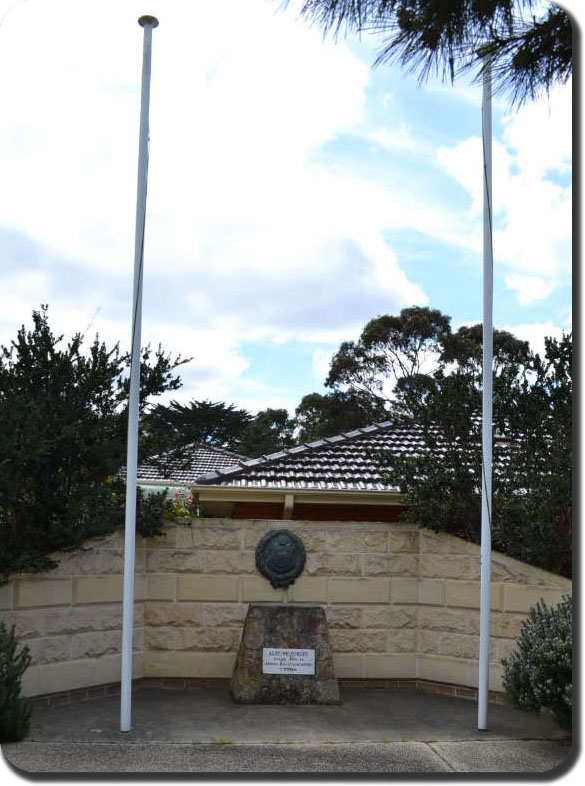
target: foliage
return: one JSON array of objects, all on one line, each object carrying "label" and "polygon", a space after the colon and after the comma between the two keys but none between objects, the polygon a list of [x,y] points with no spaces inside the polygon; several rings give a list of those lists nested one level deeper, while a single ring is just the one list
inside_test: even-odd
[{"label": "foliage", "polygon": [[170,506],[171,514],[179,518],[197,515],[197,500],[193,493],[182,490],[176,490],[170,502]]},{"label": "foliage", "polygon": [[294,444],[293,432],[295,425],[285,409],[267,409],[259,412],[254,416],[244,409],[238,409],[233,404],[205,401],[193,401],[185,406],[173,400],[168,406],[156,405],[144,418],[144,435],[141,448],[142,455],[148,456],[151,463],[158,463],[163,470],[168,459],[189,461],[189,449],[194,443],[231,451],[250,457],[256,457]]},{"label": "foliage", "polygon": [[148,412],[143,420],[144,434],[140,450],[144,456],[162,455],[170,450],[176,451],[189,445],[198,444],[216,448],[234,451],[238,450],[242,431],[253,418],[246,410],[237,409],[233,404],[228,405],[218,402],[194,400],[185,405],[173,401],[167,406],[157,404]]},{"label": "foliage", "polygon": [[[491,527],[494,547],[512,556],[557,573],[571,575],[571,502],[572,486],[571,411],[572,391],[571,368],[571,335],[565,335],[561,340],[547,339],[545,359],[533,355],[525,344],[507,333],[494,331],[494,382],[493,415],[494,425]],[[422,428],[423,448],[416,456],[403,457],[382,456],[390,480],[399,485],[408,502],[410,518],[427,527],[448,532],[478,542],[481,529],[481,373],[478,360],[481,344],[481,326],[461,330],[448,340],[449,350],[443,353],[443,362],[457,363],[452,371],[447,365],[432,375],[417,405],[409,413]]]},{"label": "foliage", "polygon": [[30,722],[31,708],[21,696],[21,677],[30,664],[31,660],[28,647],[25,646],[17,653],[18,642],[13,625],[9,631],[4,623],[0,621],[0,743],[18,741],[24,738],[28,732]]},{"label": "foliage", "polygon": [[256,457],[279,451],[283,448],[290,447],[295,444],[294,434],[295,422],[289,418],[287,410],[283,408],[278,409],[268,408],[257,413],[242,431],[237,452],[250,457]]},{"label": "foliage", "polygon": [[[471,325],[451,331],[449,317],[436,310],[415,307],[403,310],[398,317],[384,314],[368,322],[357,342],[344,342],[333,358],[326,384],[333,388],[332,398],[349,406],[339,408],[339,417],[329,417],[336,401],[316,394],[305,398],[297,413],[299,425],[311,435],[325,436],[332,419],[339,432],[359,425],[360,413],[383,404],[386,419],[407,420],[420,429],[421,447],[415,457],[376,453],[389,482],[400,487],[407,500],[409,518],[424,526],[479,542],[481,526],[482,325]],[[494,547],[518,558],[563,575],[571,574],[571,515],[572,343],[570,334],[560,340],[546,339],[544,359],[532,353],[528,344],[506,331],[493,331],[493,419],[494,423],[492,529]]]},{"label": "foliage", "polygon": [[353,391],[359,391],[382,401],[388,401],[393,388],[399,379],[403,381],[415,379],[422,373],[436,367],[442,338],[450,332],[450,318],[439,311],[420,306],[402,309],[399,316],[383,315],[371,320],[364,328],[358,341],[343,342],[332,360],[329,373],[325,384],[337,390],[344,386],[350,386]]},{"label": "foliage", "polygon": [[517,648],[509,659],[503,659],[504,671],[503,682],[506,693],[513,705],[522,709],[538,713],[543,707],[551,710],[560,726],[570,732],[572,725],[572,600],[566,595],[558,606],[550,608],[542,601],[530,610],[528,618],[524,622],[517,640]]},{"label": "foliage", "polygon": [[137,493],[136,526],[138,534],[144,537],[154,537],[162,534],[164,529],[163,522],[165,518],[172,517],[175,513],[173,502],[167,498],[167,489],[157,492],[146,492],[138,486]]},{"label": "foliage", "polygon": [[[27,331],[23,325],[10,347],[0,347],[0,536],[3,546],[0,558],[0,573],[4,576],[14,570],[42,570],[52,566],[48,556],[52,551],[72,548],[87,539],[113,530],[123,523],[124,485],[117,474],[124,467],[126,452],[129,355],[120,353],[118,345],[109,350],[97,337],[85,353],[82,349],[84,336],[77,334],[63,348],[61,336],[55,337],[49,325],[45,306],[33,313],[33,330]],[[171,359],[160,347],[154,352],[147,346],[141,356],[141,409],[146,408],[149,398],[168,390],[175,390],[181,383],[173,371],[185,361]]]},{"label": "foliage", "polygon": [[[452,81],[458,73],[476,69],[481,77],[483,66],[481,53],[489,50],[492,60],[494,84],[497,91],[510,93],[512,103],[520,104],[567,81],[572,71],[572,32],[570,19],[565,11],[552,3],[541,10],[533,0],[303,0],[301,14],[317,23],[328,34],[371,32],[376,34],[383,42],[375,64],[395,60],[411,70],[418,70],[421,81],[435,72]],[[290,0],[280,0],[285,7]]]},{"label": "foliage", "polygon": [[368,426],[378,421],[385,421],[388,417],[386,406],[383,402],[359,391],[352,390],[346,391],[337,390],[324,395],[315,392],[304,396],[295,412],[298,431],[297,438],[300,442],[308,442],[336,435],[356,428]]}]

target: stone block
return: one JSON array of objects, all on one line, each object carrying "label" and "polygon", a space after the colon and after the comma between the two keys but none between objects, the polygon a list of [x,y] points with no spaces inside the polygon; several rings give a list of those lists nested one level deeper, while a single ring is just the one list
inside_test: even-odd
[{"label": "stone block", "polygon": [[353,629],[362,627],[362,608],[359,606],[328,606],[325,610],[328,625],[330,629],[337,628],[346,628]]},{"label": "stone block", "polygon": [[403,608],[395,606],[371,606],[363,609],[363,620],[362,624],[364,628],[383,628],[390,629],[413,628],[417,626],[417,614],[416,610],[408,607]]},{"label": "stone block", "polygon": [[420,551],[425,554],[448,555],[462,555],[479,556],[480,550],[478,545],[464,540],[455,536],[442,532],[435,532],[425,529],[421,529],[419,533],[420,537]]},{"label": "stone block", "polygon": [[352,554],[363,552],[373,552],[386,551],[388,542],[388,533],[381,531],[368,532],[364,527],[364,532],[352,531],[342,531],[328,532],[326,538],[327,550],[335,552],[348,552]]},{"label": "stone block", "polygon": [[509,612],[528,612],[539,600],[543,600],[549,606],[558,604],[561,600],[563,595],[567,594],[566,590],[510,584],[504,586],[504,601],[503,610]]},{"label": "stone block", "polygon": [[441,657],[437,655],[418,655],[418,677],[422,679],[462,685],[469,685],[469,675],[468,662],[462,659]]},{"label": "stone block", "polygon": [[166,548],[175,549],[177,546],[177,532],[179,528],[176,524],[166,523],[162,534],[160,535],[144,539],[144,547],[149,550],[168,549]]},{"label": "stone block", "polygon": [[184,526],[177,526],[174,547],[179,550],[188,550],[193,548],[193,531],[191,526],[186,525]]},{"label": "stone block", "polygon": [[357,576],[361,575],[362,570],[361,561],[361,556],[356,554],[326,553],[319,552],[308,554],[304,571],[310,576],[315,575],[353,575]]},{"label": "stone block", "polygon": [[479,610],[469,609],[461,609],[435,608],[421,607],[419,614],[419,624],[421,629],[428,629],[446,632],[459,633],[475,634],[479,633]]},{"label": "stone block", "polygon": [[419,651],[422,653],[430,653],[439,654],[441,653],[443,633],[441,631],[425,630],[419,631]]},{"label": "stone block", "polygon": [[161,573],[165,572],[176,573],[201,573],[204,569],[204,557],[202,553],[191,550],[167,549],[148,550],[147,555],[147,571],[150,573]]},{"label": "stone block", "polygon": [[385,631],[372,631],[358,630],[332,629],[330,632],[331,642],[331,646],[334,652],[385,652],[387,635]]},{"label": "stone block", "polygon": [[477,659],[479,656],[479,636],[462,634],[451,633],[442,635],[440,654],[465,659]]},{"label": "stone block", "polygon": [[203,608],[202,604],[190,602],[151,602],[146,602],[144,622],[146,626],[152,626],[156,627],[163,626],[201,626],[203,623]]},{"label": "stone block", "polygon": [[287,592],[288,602],[305,602],[326,603],[328,599],[328,579],[323,576],[311,576],[301,575],[288,587]]},{"label": "stone block", "polygon": [[[99,604],[87,606],[29,609],[14,611],[6,621],[10,624],[14,624],[20,637],[24,639],[65,634],[75,634],[86,631],[116,629],[121,629],[121,604]],[[135,620],[137,622],[140,610],[135,608]]]},{"label": "stone block", "polygon": [[77,577],[73,578],[73,603],[78,604],[107,603],[122,600],[122,591],[123,579],[121,575],[103,575],[101,576],[91,576]]},{"label": "stone block", "polygon": [[89,658],[98,658],[103,656],[116,654],[121,651],[121,631],[101,631],[99,632],[81,633],[72,637],[71,646],[71,656],[73,660],[77,660]]},{"label": "stone block", "polygon": [[504,671],[504,667],[498,664],[490,665],[489,672],[489,686],[492,691],[504,692],[503,677]]},{"label": "stone block", "polygon": [[150,650],[160,650],[183,651],[187,650],[200,651],[235,651],[239,640],[239,634],[230,629],[214,628],[195,628],[185,627],[181,628],[165,627],[146,628],[145,639],[145,649]]},{"label": "stone block", "polygon": [[195,549],[236,550],[240,550],[242,541],[241,532],[240,528],[233,527],[229,528],[223,526],[215,525],[210,527],[202,526],[194,526],[192,529],[192,544]]},{"label": "stone block", "polygon": [[204,623],[205,627],[233,627],[239,630],[242,628],[247,612],[247,604],[233,603],[231,604],[205,604],[204,609]]},{"label": "stone block", "polygon": [[389,535],[388,551],[393,554],[408,553],[419,553],[419,532],[402,532],[390,532]]},{"label": "stone block", "polygon": [[423,554],[420,556],[421,564],[421,577],[427,578],[474,580],[479,579],[480,575],[479,562],[477,558],[465,555],[449,554]]},{"label": "stone block", "polygon": [[[402,653],[389,653],[385,654],[366,654],[364,657],[364,677],[372,679],[392,679],[413,678],[417,676],[416,671],[416,659],[412,654]],[[399,701],[398,694],[395,700]]]},{"label": "stone block", "polygon": [[[446,605],[452,607],[472,608],[479,609],[480,603],[480,581],[447,581],[446,586]],[[503,585],[499,584],[492,584],[490,594],[491,610],[502,610]]]},{"label": "stone block", "polygon": [[235,660],[235,653],[209,652],[180,652],[148,651],[144,653],[143,668],[144,677],[222,678],[226,678],[231,676]]},{"label": "stone block", "polygon": [[[275,526],[275,522],[267,521],[249,523],[243,520],[242,524],[243,528],[242,532],[243,548],[248,549],[255,550],[262,537],[269,531],[273,529],[290,529],[288,521],[283,521]],[[295,529],[295,533],[303,539],[303,535]]]},{"label": "stone block", "polygon": [[11,580],[9,583],[0,587],[0,610],[8,610],[13,608],[14,602],[14,584]]},{"label": "stone block", "polygon": [[[339,704],[339,689],[335,674],[326,618],[322,607],[307,605],[250,604],[231,683],[231,695],[235,702],[249,704]],[[267,648],[279,650],[282,657],[294,650],[311,650],[314,657],[314,673],[286,672],[286,666],[281,666],[282,672],[273,673],[264,669],[263,654]]]},{"label": "stone block", "polygon": [[78,660],[32,666],[23,674],[21,685],[23,696],[35,696],[72,690],[98,684],[96,660]]},{"label": "stone block", "polygon": [[374,578],[357,578],[353,579],[337,578],[330,578],[330,603],[387,603],[389,599],[389,594],[390,584],[388,579]]},{"label": "stone block", "polygon": [[287,591],[281,588],[276,589],[272,587],[267,579],[259,575],[257,576],[246,576],[241,578],[242,593],[241,598],[243,602],[258,601],[265,601],[284,602]]},{"label": "stone block", "polygon": [[175,576],[171,574],[153,574],[146,577],[146,599],[156,601],[171,601],[176,599],[176,587],[177,581]]},{"label": "stone block", "polygon": [[[94,661],[95,668],[95,685],[110,683],[119,681],[121,676],[121,654],[112,654],[100,658]],[[132,670],[133,678],[136,679],[143,677],[143,655],[140,651],[133,654],[133,663]]]},{"label": "stone block", "polygon": [[518,614],[505,612],[507,613],[492,613],[490,628],[492,636],[506,638],[515,639],[520,633],[523,623],[526,619],[528,615],[519,613]]},{"label": "stone block", "polygon": [[45,607],[50,606],[69,605],[72,601],[72,586],[71,579],[40,579],[36,580],[16,580],[15,585],[15,608]]},{"label": "stone block", "polygon": [[420,598],[420,604],[422,605],[441,606],[445,604],[445,582],[441,580],[429,579],[421,579],[419,588]]},{"label": "stone block", "polygon": [[394,604],[418,604],[419,598],[419,580],[415,578],[391,578],[391,602]]},{"label": "stone block", "polygon": [[187,600],[216,601],[238,601],[238,578],[234,576],[205,576],[179,575],[177,578],[177,597],[178,601]]},{"label": "stone block", "polygon": [[406,577],[418,577],[418,556],[406,554],[364,554],[364,575],[383,575],[391,577],[399,576]]},{"label": "stone block", "polygon": [[363,678],[364,674],[364,655],[360,653],[342,653],[334,652],[333,657],[335,672],[338,678],[354,679],[355,678]]},{"label": "stone block", "polygon": [[404,628],[389,630],[386,635],[387,637],[386,651],[391,652],[409,652],[413,654],[417,652],[417,643],[418,635],[416,629],[410,628]]},{"label": "stone block", "polygon": [[203,551],[203,572],[207,574],[212,573],[249,574],[255,573],[256,569],[255,562],[255,554],[251,551]]},{"label": "stone block", "polygon": [[32,661],[31,667],[34,666],[69,660],[71,659],[72,637],[68,636],[53,636],[28,640],[26,644],[29,648]]},{"label": "stone block", "polygon": [[114,573],[122,574],[124,566],[123,550],[121,548],[115,549],[107,549],[95,547],[80,551],[59,553],[57,567],[51,571],[51,575],[57,577],[80,575]]}]

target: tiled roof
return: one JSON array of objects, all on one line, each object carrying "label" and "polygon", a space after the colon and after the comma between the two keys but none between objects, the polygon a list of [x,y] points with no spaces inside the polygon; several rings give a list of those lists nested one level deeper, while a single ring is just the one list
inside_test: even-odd
[{"label": "tiled roof", "polygon": [[399,424],[387,421],[331,437],[304,444],[252,460],[242,460],[230,467],[220,467],[199,479],[198,485],[212,485],[280,489],[346,490],[357,491],[398,491],[398,489],[384,482],[378,464],[372,454],[378,451],[388,451],[396,455],[416,455],[426,450],[421,426],[413,423]]},{"label": "tiled roof", "polygon": [[137,477],[139,482],[157,481],[156,482],[166,481],[170,483],[187,484],[195,484],[202,476],[219,469],[233,466],[236,462],[247,461],[246,457],[221,449],[197,445],[192,445],[185,449],[180,458],[173,458],[172,454],[165,455],[158,459],[143,463],[138,468]]}]

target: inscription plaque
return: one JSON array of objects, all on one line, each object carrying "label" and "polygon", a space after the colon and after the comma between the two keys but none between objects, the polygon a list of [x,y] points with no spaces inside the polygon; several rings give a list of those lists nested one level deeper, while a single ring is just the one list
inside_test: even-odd
[{"label": "inscription plaque", "polygon": [[268,674],[290,674],[315,675],[315,649],[309,649],[263,648],[262,669],[263,673]]}]

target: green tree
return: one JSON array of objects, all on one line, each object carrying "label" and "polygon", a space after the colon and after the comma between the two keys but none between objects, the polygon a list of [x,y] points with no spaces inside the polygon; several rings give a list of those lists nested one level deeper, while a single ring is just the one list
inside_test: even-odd
[{"label": "green tree", "polygon": [[[494,547],[510,555],[555,572],[571,575],[571,413],[572,391],[571,364],[571,335],[565,335],[561,340],[547,339],[544,359],[532,354],[526,344],[505,332],[494,331],[494,412],[492,538]],[[449,341],[442,360],[457,364],[441,368],[428,381],[425,399],[410,414],[422,430],[423,446],[417,455],[407,457],[381,456],[389,481],[397,484],[406,496],[410,518],[423,526],[445,531],[478,542],[481,528],[481,370],[477,359],[481,349],[481,327],[460,329]]]},{"label": "green tree", "polygon": [[[47,555],[54,550],[70,548],[97,534],[111,530],[123,521],[124,486],[119,474],[124,467],[126,452],[129,355],[120,353],[118,345],[109,350],[97,336],[85,353],[82,348],[84,336],[78,333],[63,347],[63,337],[54,335],[48,323],[47,306],[33,312],[33,329],[28,331],[23,326],[9,347],[0,346],[0,538],[3,547],[0,558],[0,574],[6,575],[9,571],[43,569],[51,565]],[[154,352],[147,346],[141,356],[141,411],[145,409],[150,398],[181,386],[180,378],[173,372],[184,362],[179,358],[172,360],[160,347]]]},{"label": "green tree", "polygon": [[[532,0],[303,0],[301,14],[321,27],[326,34],[373,32],[382,38],[382,46],[375,64],[397,59],[402,66],[418,72],[422,81],[434,72],[453,81],[457,74],[476,68],[481,74],[482,62],[478,52],[487,47],[491,53],[495,89],[510,94],[513,103],[519,104],[542,93],[548,93],[553,85],[565,83],[572,72],[572,32],[570,18],[564,10],[551,3],[543,7]],[[281,1],[281,5],[288,6],[289,0]]]},{"label": "green tree", "polygon": [[259,412],[254,416],[245,409],[238,409],[233,404],[205,401],[193,401],[185,406],[173,401],[169,406],[157,405],[145,416],[141,455],[164,468],[170,458],[188,463],[190,459],[188,447],[196,444],[228,450],[250,457],[260,456],[295,444],[293,434],[296,424],[285,409],[267,409]]},{"label": "green tree", "polygon": [[388,402],[392,399],[398,381],[405,395],[410,383],[415,388],[417,379],[422,376],[426,377],[439,366],[443,341],[450,333],[450,318],[437,310],[417,306],[403,309],[398,316],[388,314],[376,317],[366,324],[358,341],[343,342],[331,362],[330,369],[325,385],[336,390],[349,390],[369,396],[372,401]]},{"label": "green tree", "polygon": [[164,462],[165,456],[170,450],[175,459],[185,455],[184,448],[196,444],[233,451],[239,451],[242,432],[253,419],[251,414],[246,411],[221,402],[201,401],[195,400],[183,405],[174,400],[168,405],[157,404],[145,415],[142,426],[141,455],[145,458],[157,457]]},{"label": "green tree", "polygon": [[19,741],[27,735],[29,729],[31,712],[31,705],[21,696],[21,678],[31,662],[30,650],[25,646],[17,652],[19,642],[15,634],[14,625],[9,630],[4,623],[0,621],[0,743]]},{"label": "green tree", "polygon": [[366,393],[354,390],[342,391],[337,390],[323,395],[315,392],[304,396],[295,412],[298,431],[297,438],[299,442],[308,442],[335,435],[361,427],[368,426],[375,422],[388,419],[388,411],[385,403]]},{"label": "green tree", "polygon": [[279,451],[297,444],[294,437],[295,421],[289,417],[287,410],[283,408],[268,408],[257,413],[242,431],[239,444],[239,451],[244,455],[251,457],[256,457]]}]

